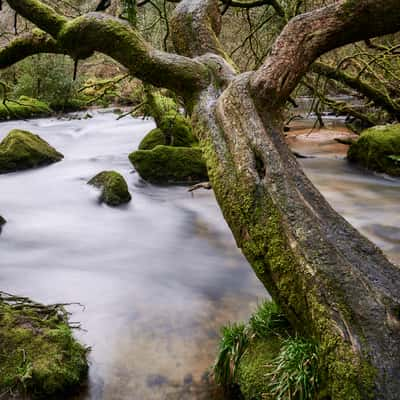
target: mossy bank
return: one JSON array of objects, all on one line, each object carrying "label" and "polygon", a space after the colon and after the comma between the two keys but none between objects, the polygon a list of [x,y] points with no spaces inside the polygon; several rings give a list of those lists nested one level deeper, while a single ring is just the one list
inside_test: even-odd
[{"label": "mossy bank", "polygon": [[15,129],[9,132],[9,133],[0,144],[0,173],[4,173],[13,172],[46,165],[63,160],[63,155],[38,136],[28,131],[18,130]]},{"label": "mossy bank", "polygon": [[391,125],[377,126],[363,131],[358,141],[351,145],[348,152],[348,161],[355,162],[370,170],[388,174],[394,176],[400,176],[400,124]]},{"label": "mossy bank", "polygon": [[0,104],[0,121],[16,119],[23,119],[37,117],[43,117],[51,115],[53,111],[48,104],[42,101],[25,96],[21,96],[18,100],[12,101],[8,101]]},{"label": "mossy bank", "polygon": [[4,396],[15,394],[35,399],[62,399],[66,394],[78,389],[85,380],[88,370],[87,355],[89,350],[77,342],[74,338],[68,322],[68,315],[62,306],[45,306],[25,298],[11,296],[0,292],[0,393]]}]

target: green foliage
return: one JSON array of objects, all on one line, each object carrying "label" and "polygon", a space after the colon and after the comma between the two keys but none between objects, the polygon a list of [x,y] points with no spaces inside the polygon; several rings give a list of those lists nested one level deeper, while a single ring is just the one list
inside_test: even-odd
[{"label": "green foliage", "polygon": [[101,197],[101,201],[102,201],[111,206],[117,206],[130,201],[131,200],[131,196],[128,190],[128,187],[126,182],[122,175],[114,171],[103,171],[91,179],[88,183],[89,184],[102,189]]},{"label": "green foliage", "polygon": [[37,167],[50,164],[59,161],[63,158],[62,154],[58,152],[45,141],[38,136],[27,131],[17,130],[12,130],[3,140],[0,144],[0,173],[5,173]]},{"label": "green foliage", "polygon": [[79,80],[74,81],[73,77],[74,63],[69,57],[61,55],[39,54],[28,58],[17,64],[16,73],[16,82],[13,88],[13,96],[16,97],[23,95],[38,99],[47,103],[54,109],[76,108],[81,105],[77,99],[77,90],[80,84]]},{"label": "green foliage", "polygon": [[275,302],[269,301],[264,301],[258,308],[251,316],[249,320],[249,326],[251,331],[253,335],[260,338],[264,338],[268,337],[272,334],[280,334],[285,331],[288,331],[290,328],[289,322],[281,311],[279,306]]},{"label": "green foliage", "polygon": [[233,325],[224,326],[221,331],[221,341],[220,339],[218,354],[213,369],[215,380],[217,383],[226,386],[234,383],[235,381],[237,369],[241,358],[249,343],[249,337],[244,324],[231,324]]},{"label": "green foliage", "polygon": [[270,390],[276,400],[296,399],[301,400],[311,400],[316,398],[318,382],[318,354],[316,344],[302,338],[294,337],[290,337],[283,342],[279,355],[272,361],[271,372],[267,374],[267,378],[270,379]]}]

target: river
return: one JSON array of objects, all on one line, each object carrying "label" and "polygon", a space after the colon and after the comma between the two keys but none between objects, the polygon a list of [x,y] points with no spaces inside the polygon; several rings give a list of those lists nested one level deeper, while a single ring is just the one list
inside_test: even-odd
[{"label": "river", "polygon": [[[43,168],[0,176],[0,212],[8,221],[0,236],[0,276],[1,290],[30,297],[43,303],[78,302],[85,306],[71,306],[72,321],[80,321],[83,329],[77,332],[77,337],[91,347],[89,385],[79,400],[101,400],[211,399],[214,395],[213,388],[207,384],[207,370],[212,363],[221,326],[231,321],[244,320],[267,295],[238,249],[210,191],[187,192],[187,188],[154,186],[143,182],[132,169],[127,156],[154,125],[152,121],[127,117],[118,121],[112,112],[94,112],[91,119],[53,118],[0,123],[0,140],[15,127],[37,133],[65,155],[64,161]],[[400,182],[366,173],[348,164],[342,158],[322,156],[301,161],[307,173],[336,209],[365,234],[373,240],[396,262],[400,262]],[[87,185],[86,181],[104,169],[114,169],[124,174],[132,195],[132,202],[118,209],[99,204],[97,190]]]}]

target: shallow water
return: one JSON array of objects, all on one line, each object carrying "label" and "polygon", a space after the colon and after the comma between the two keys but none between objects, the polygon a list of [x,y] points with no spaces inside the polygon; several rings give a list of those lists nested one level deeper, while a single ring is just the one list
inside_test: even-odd
[{"label": "shallow water", "polygon": [[[84,331],[78,332],[79,338],[92,347],[89,387],[81,399],[143,400],[172,399],[211,399],[204,373],[213,360],[220,327],[230,320],[246,319],[259,301],[267,295],[238,250],[216,204],[212,191],[197,191],[193,196],[183,187],[159,187],[143,183],[132,170],[127,154],[136,148],[140,140],[154,125],[151,121],[127,118],[117,121],[114,114],[96,112],[93,119],[73,120],[46,119],[0,123],[0,140],[13,128],[28,129],[40,135],[65,155],[64,161],[44,168],[0,176],[0,212],[8,221],[0,237],[0,281],[2,290],[31,297],[42,302],[80,302],[85,308],[71,307],[73,321],[81,321]],[[363,173],[339,159],[317,158],[302,161],[308,174],[337,209],[396,260],[400,262],[400,183]],[[117,209],[98,204],[98,191],[84,183],[103,169],[116,169],[126,177],[133,198],[131,204]]]}]

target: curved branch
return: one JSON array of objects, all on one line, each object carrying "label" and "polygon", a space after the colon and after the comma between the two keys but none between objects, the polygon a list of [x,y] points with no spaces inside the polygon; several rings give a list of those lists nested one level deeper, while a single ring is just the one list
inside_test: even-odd
[{"label": "curved branch", "polygon": [[68,20],[63,16],[59,15],[54,9],[37,0],[7,0],[11,8],[15,10],[19,14],[27,19],[41,29],[56,37],[64,25]]},{"label": "curved branch", "polygon": [[340,0],[339,2],[312,12],[300,15],[291,20],[279,36],[273,47],[271,54],[253,76],[251,80],[251,91],[259,103],[268,108],[280,107],[284,103],[313,62],[321,55],[329,51],[349,43],[395,32],[400,30],[400,8],[397,0],[365,0],[361,1],[347,0]]},{"label": "curved branch", "polygon": [[[24,17],[54,36],[57,40],[53,44],[57,52],[62,52],[69,55],[76,60],[89,57],[96,51],[101,52],[113,58],[127,68],[131,74],[154,85],[168,88],[175,91],[186,98],[191,96],[208,83],[209,77],[207,68],[200,62],[186,57],[159,51],[148,44],[137,31],[128,24],[118,19],[102,13],[91,13],[81,16],[69,21],[59,16],[55,11],[36,0],[8,0],[9,4]],[[44,51],[44,43],[39,46],[33,47],[30,52],[25,49],[25,56]],[[13,49],[15,42],[0,51],[0,56],[9,53],[17,53]],[[38,10],[38,16],[28,8],[31,6]],[[0,68],[11,65],[8,63],[0,64]],[[48,51],[52,52],[49,46]],[[58,21],[57,25],[54,21]]]},{"label": "curved branch", "polygon": [[246,9],[254,8],[268,5],[273,7],[278,15],[282,17],[285,17],[285,11],[281,5],[277,0],[257,0],[249,2],[250,1],[232,0],[220,0],[223,4],[227,4],[231,7]]},{"label": "curved branch", "polygon": [[19,61],[20,61],[27,57],[35,54],[44,53],[67,54],[65,50],[60,47],[54,39],[43,33],[33,33],[19,37],[0,50],[0,69],[8,67]]}]

